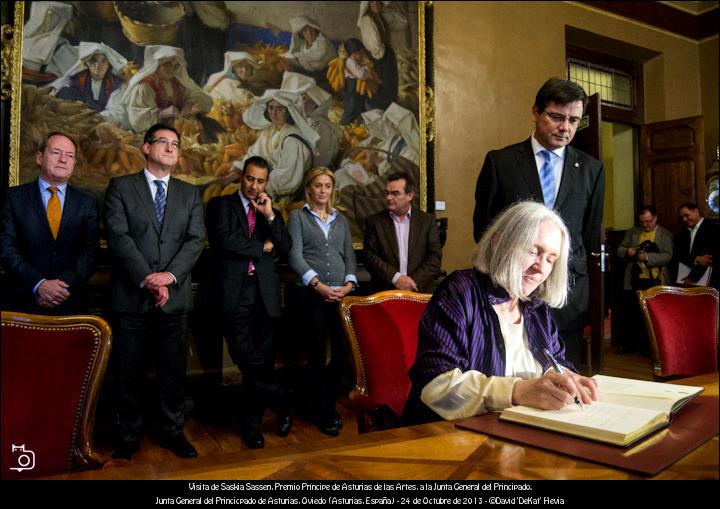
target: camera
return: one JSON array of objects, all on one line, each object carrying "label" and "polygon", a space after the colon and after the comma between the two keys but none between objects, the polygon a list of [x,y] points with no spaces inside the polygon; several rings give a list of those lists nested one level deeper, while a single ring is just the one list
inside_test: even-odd
[{"label": "camera", "polygon": [[25,444],[17,445],[11,443],[11,450],[12,454],[16,455],[16,461],[18,466],[9,468],[14,471],[21,472],[25,470],[32,470],[35,466],[35,454],[32,450],[26,449]]}]

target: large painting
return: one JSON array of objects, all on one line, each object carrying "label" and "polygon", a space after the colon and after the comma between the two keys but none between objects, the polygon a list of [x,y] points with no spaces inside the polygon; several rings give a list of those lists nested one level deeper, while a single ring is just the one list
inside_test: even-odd
[{"label": "large painting", "polygon": [[427,22],[424,2],[15,2],[11,79],[10,186],[30,181],[39,174],[34,159],[38,142],[50,131],[66,131],[79,144],[77,163],[71,183],[95,193],[100,203],[110,177],[140,171],[144,166],[142,139],[148,127],[157,122],[170,123],[181,133],[181,157],[174,176],[201,187],[206,202],[215,196],[236,192],[243,160],[251,155],[261,155],[272,163],[269,189],[284,214],[303,203],[302,176],[312,166],[329,166],[335,173],[339,208],[348,216],[355,241],[361,241],[363,218],[383,208],[384,174],[400,169],[416,178],[418,205],[427,210],[428,185],[427,138],[426,59],[425,39]]}]

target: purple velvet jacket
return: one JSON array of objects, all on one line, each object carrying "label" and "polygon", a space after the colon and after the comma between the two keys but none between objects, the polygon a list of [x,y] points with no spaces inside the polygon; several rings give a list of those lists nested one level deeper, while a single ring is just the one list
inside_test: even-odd
[{"label": "purple velvet jacket", "polygon": [[[455,271],[441,283],[428,304],[420,322],[418,334],[418,348],[415,362],[408,373],[412,384],[403,419],[408,423],[426,422],[441,419],[419,399],[425,385],[442,373],[458,368],[462,371],[477,370],[488,376],[505,376],[505,346],[498,317],[491,306],[508,301],[510,297],[503,288],[494,286],[488,276],[473,269]],[[528,344],[533,356],[546,371],[550,366],[542,352],[547,347],[561,365],[575,369],[565,358],[565,350],[551,316],[549,306],[538,300],[532,300],[522,303],[524,322],[528,337]]]}]

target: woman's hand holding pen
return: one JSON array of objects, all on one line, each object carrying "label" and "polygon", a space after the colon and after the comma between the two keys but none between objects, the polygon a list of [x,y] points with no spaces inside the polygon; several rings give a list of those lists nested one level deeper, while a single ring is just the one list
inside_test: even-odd
[{"label": "woman's hand holding pen", "polygon": [[566,370],[561,374],[549,369],[542,377],[528,380],[518,380],[513,387],[512,398],[512,405],[523,405],[550,410],[556,410],[575,403],[575,395],[585,405],[597,400],[597,386],[594,380]]}]

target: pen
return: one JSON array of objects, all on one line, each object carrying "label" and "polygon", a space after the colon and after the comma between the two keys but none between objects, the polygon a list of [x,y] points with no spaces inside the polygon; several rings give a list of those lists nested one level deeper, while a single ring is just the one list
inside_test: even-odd
[{"label": "pen", "polygon": [[[556,373],[562,375],[563,371],[562,367],[557,363],[554,357],[546,347],[543,351],[547,359]],[[584,409],[578,396],[576,395],[574,398],[574,402],[579,406],[581,410]]]}]

